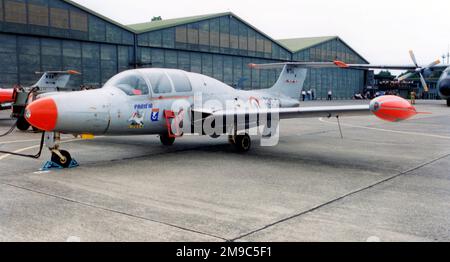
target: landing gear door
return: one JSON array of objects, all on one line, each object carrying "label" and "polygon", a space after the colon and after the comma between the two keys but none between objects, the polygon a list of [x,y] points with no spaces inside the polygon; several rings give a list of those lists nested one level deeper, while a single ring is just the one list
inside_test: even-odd
[{"label": "landing gear door", "polygon": [[185,133],[191,133],[191,105],[188,100],[179,99],[181,100],[174,100],[172,106],[172,110],[168,110],[165,114],[166,119],[168,122],[168,127],[173,135],[178,137],[181,136]]},{"label": "landing gear door", "polygon": [[193,100],[193,91],[191,83],[185,72],[180,70],[166,70],[167,74],[173,86],[173,98],[171,101],[170,109],[173,113],[173,117],[170,121],[170,127],[172,134],[177,136],[181,136],[185,133],[192,133],[191,128],[191,112]]}]

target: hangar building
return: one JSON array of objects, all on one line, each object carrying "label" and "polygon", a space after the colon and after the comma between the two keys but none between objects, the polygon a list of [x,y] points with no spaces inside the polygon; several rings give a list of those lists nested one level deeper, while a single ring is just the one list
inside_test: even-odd
[{"label": "hangar building", "polygon": [[[276,40],[265,34],[231,12],[174,19],[163,20],[131,25],[122,25],[75,2],[67,0],[0,0],[0,70],[0,87],[10,87],[14,84],[31,85],[37,80],[36,71],[75,69],[83,74],[72,79],[69,86],[76,87],[82,84],[100,86],[116,73],[129,69],[143,67],[157,67],[178,68],[211,76],[237,88],[253,89],[270,87],[276,80],[278,71],[274,70],[252,70],[246,66],[250,63],[262,63],[292,61],[327,61],[338,59],[351,63],[366,63],[368,62],[337,36],[331,37],[303,38]],[[335,98],[348,98],[366,86],[367,71],[360,70],[315,69],[309,71],[305,85],[305,89],[315,89],[318,98],[325,98],[328,90],[332,88]]]}]

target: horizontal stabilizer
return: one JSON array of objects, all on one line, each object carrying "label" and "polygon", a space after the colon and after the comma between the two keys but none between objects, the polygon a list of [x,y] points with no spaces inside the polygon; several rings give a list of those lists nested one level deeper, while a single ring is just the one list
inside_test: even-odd
[{"label": "horizontal stabilizer", "polygon": [[276,63],[258,64],[254,64],[252,63],[247,66],[252,69],[277,69],[282,68],[285,66],[301,68],[334,68],[339,67],[338,65],[333,62],[286,62],[284,63]]},{"label": "horizontal stabilizer", "polygon": [[[384,65],[362,64],[348,64],[342,61],[337,60],[332,62],[291,62],[279,63],[257,64],[252,63],[247,66],[252,69],[278,69],[284,67],[285,65],[289,65],[293,67],[306,68],[333,68],[356,69],[380,69],[403,70],[415,70],[420,68],[414,65]],[[435,61],[434,64],[429,68],[438,69],[444,69],[450,66],[450,65],[439,65],[435,64],[439,61]]]}]

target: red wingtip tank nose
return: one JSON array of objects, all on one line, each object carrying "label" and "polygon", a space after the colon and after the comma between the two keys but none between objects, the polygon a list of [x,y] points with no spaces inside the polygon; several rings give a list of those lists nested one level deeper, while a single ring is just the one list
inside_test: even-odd
[{"label": "red wingtip tank nose", "polygon": [[0,89],[0,103],[14,102],[13,101],[13,89]]},{"label": "red wingtip tank nose", "polygon": [[51,98],[43,98],[35,101],[30,104],[26,107],[25,116],[26,120],[33,126],[41,130],[47,131],[51,131],[55,129],[57,122],[58,113],[57,108],[55,101]]},{"label": "red wingtip tank nose", "polygon": [[336,60],[335,59],[334,63],[337,67],[342,68],[348,68],[349,66],[349,65],[342,61]]},{"label": "red wingtip tank nose", "polygon": [[402,98],[397,96],[387,95],[388,96],[383,96],[373,99],[370,104],[370,110],[379,118],[388,121],[392,122],[396,122],[408,119],[418,114],[414,106],[413,106],[406,100]]}]

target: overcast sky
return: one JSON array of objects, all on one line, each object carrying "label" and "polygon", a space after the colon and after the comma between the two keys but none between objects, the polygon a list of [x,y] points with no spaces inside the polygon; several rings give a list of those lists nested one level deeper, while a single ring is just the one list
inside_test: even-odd
[{"label": "overcast sky", "polygon": [[374,64],[387,63],[391,64],[410,63],[408,50],[413,48],[420,63],[425,64],[429,63],[447,52],[450,41],[450,0],[310,0],[162,0],[74,0],[79,3],[122,24],[127,24],[147,22],[154,16],[161,16],[166,19],[221,12],[231,11],[257,28],[275,39],[316,36],[338,35],[369,61]]}]

